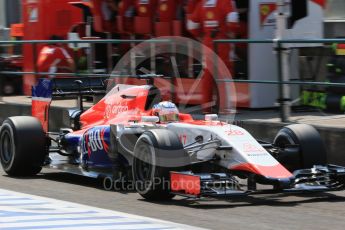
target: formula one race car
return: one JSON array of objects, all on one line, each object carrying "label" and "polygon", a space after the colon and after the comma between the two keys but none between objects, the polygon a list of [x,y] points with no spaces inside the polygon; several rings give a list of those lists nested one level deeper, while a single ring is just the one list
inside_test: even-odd
[{"label": "formula one race car", "polygon": [[[326,151],[319,134],[313,127],[306,125],[291,125],[284,128],[277,134],[273,143],[259,142],[243,128],[219,120],[217,115],[206,115],[204,120],[194,120],[191,115],[179,113],[177,108],[172,102],[161,102],[159,90],[154,86],[154,75],[144,75],[137,78],[147,80],[148,84],[139,86],[118,84],[101,100],[88,110],[83,111],[82,96],[102,93],[103,80],[79,80],[76,87],[69,83],[61,84],[64,79],[42,80],[33,90],[33,117],[10,117],[3,122],[0,135],[0,155],[3,168],[9,176],[28,176],[39,173],[42,167],[56,168],[68,172],[93,177],[110,177],[116,181],[123,180],[134,183],[136,191],[145,198],[151,200],[161,200],[170,199],[175,195],[198,198],[203,197],[227,197],[252,194],[259,192],[289,192],[332,191],[344,189],[345,167],[326,164]],[[47,132],[47,120],[51,98],[71,95],[79,95],[81,104],[79,109],[69,111],[70,127],[63,128],[57,133]],[[269,190],[258,190],[256,184],[271,185]],[[243,185],[243,179],[248,183]]]}]

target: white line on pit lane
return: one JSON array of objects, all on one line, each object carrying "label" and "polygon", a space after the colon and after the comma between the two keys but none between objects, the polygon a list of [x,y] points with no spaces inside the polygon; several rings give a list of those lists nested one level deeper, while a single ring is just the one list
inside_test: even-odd
[{"label": "white line on pit lane", "polygon": [[0,189],[0,230],[41,230],[45,229],[54,230],[76,230],[80,229],[87,230],[93,230],[128,229],[146,229],[144,230],[165,229],[173,230],[182,229],[189,229],[193,230],[202,229],[194,227],[156,219],[139,216],[115,211],[107,210],[79,204],[26,194]]}]

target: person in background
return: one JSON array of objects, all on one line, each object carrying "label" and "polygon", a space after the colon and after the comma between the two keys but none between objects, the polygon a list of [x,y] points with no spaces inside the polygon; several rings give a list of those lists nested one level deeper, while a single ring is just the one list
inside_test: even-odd
[{"label": "person in background", "polygon": [[[192,35],[203,43],[204,47],[203,54],[204,58],[203,84],[204,84],[203,88],[209,88],[209,86],[214,84],[212,77],[220,77],[215,75],[211,73],[215,70],[213,61],[214,61],[212,53],[209,51],[214,49],[213,40],[234,38],[238,30],[239,16],[233,1],[229,0],[200,0],[193,12],[187,17],[187,28]],[[233,64],[230,56],[231,54],[231,48],[230,44],[219,44],[217,54],[220,60],[222,60],[228,69],[231,75],[234,73]],[[209,103],[212,97],[212,89],[203,94],[203,103],[205,104]],[[231,76],[224,76],[230,74],[222,73],[217,73],[223,77],[231,78]],[[208,112],[210,109],[204,109],[204,112]]]},{"label": "person in background", "polygon": [[[54,43],[52,44],[48,44],[43,47],[39,53],[37,63],[37,68],[38,72],[43,73],[48,73],[47,77],[52,78],[56,77],[56,73],[73,73],[75,69],[75,64],[73,59],[70,55],[66,48],[62,44],[58,43]],[[64,39],[58,36],[54,35],[50,37],[50,40],[62,40]]]},{"label": "person in background", "polygon": [[[141,29],[137,27],[135,33],[139,34],[143,37],[138,37],[141,39],[148,39],[154,36],[154,23],[156,20],[156,16],[157,0],[135,0],[135,8],[136,16],[138,17],[145,18],[149,21],[147,21],[151,25],[145,25],[150,27],[149,32],[142,33],[138,33],[138,29]],[[140,19],[140,20],[145,21],[145,20]]]},{"label": "person in background", "polygon": [[105,23],[105,29],[110,32],[115,32],[116,30],[116,18],[118,14],[118,1],[116,0],[103,0],[101,6],[101,11],[103,19]]},{"label": "person in background", "polygon": [[192,14],[194,11],[196,7],[201,0],[183,0],[184,11],[187,16]]},{"label": "person in background", "polygon": [[157,13],[157,21],[162,22],[171,22],[175,20],[181,20],[182,18],[182,1],[180,0],[158,0]]},{"label": "person in background", "polygon": [[121,26],[123,28],[124,32],[129,32],[129,33],[133,31],[133,19],[135,15],[135,0],[121,0],[118,5],[118,15],[122,18],[121,22]]},{"label": "person in background", "polygon": [[157,4],[157,0],[135,0],[136,14],[136,16],[143,17],[148,17],[153,19],[154,22],[156,10]]},{"label": "person in background", "polygon": [[188,31],[187,24],[187,19],[190,18],[196,8],[198,4],[201,0],[183,0],[183,4],[184,18],[185,24],[184,28],[186,32],[189,32],[186,35],[188,35],[188,37],[193,37],[193,35]]},{"label": "person in background", "polygon": [[[235,3],[239,13],[239,24],[237,38],[240,39],[248,39],[248,14],[249,4],[249,0],[236,0]],[[241,44],[236,44],[236,54],[242,59],[247,59],[247,53],[248,45],[245,43],[239,43]]]},{"label": "person in background", "polygon": [[[118,9],[118,15],[120,19],[118,19],[118,26],[121,39],[127,40],[129,39],[133,39],[134,30],[134,26],[135,6],[135,0],[122,0],[119,2]],[[126,44],[121,44],[121,54],[123,55],[130,50],[130,44],[128,43],[124,43]]]}]

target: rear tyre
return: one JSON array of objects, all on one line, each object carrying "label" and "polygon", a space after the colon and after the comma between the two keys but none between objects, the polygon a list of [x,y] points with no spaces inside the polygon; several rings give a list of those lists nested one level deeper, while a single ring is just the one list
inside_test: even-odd
[{"label": "rear tyre", "polygon": [[21,116],[19,117],[14,117],[8,118],[3,122],[0,133],[0,158],[3,169],[9,176],[30,176],[35,175],[41,171],[46,153],[46,136],[40,123],[35,117]]},{"label": "rear tyre", "polygon": [[[274,145],[285,150],[277,155],[277,160],[285,167],[290,171],[294,171],[300,169],[312,168],[315,165],[327,165],[327,154],[326,149],[318,131],[313,127],[309,125],[301,124],[296,124],[294,125],[290,125],[283,128],[279,131],[274,141]],[[300,146],[298,147],[288,147],[290,146]]]},{"label": "rear tyre", "polygon": [[133,172],[133,177],[136,189],[139,194],[146,199],[151,200],[170,200],[175,196],[170,193],[170,171],[180,171],[186,169],[190,161],[189,156],[185,151],[177,135],[169,130],[159,129],[161,130],[153,130],[145,132],[138,140],[135,146],[134,153],[134,158],[132,170]]}]

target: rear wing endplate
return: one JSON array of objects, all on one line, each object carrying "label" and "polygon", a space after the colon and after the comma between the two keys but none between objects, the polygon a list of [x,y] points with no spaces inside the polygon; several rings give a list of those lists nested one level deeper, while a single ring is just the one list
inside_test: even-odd
[{"label": "rear wing endplate", "polygon": [[82,97],[86,96],[105,95],[106,91],[107,83],[107,78],[101,77],[86,77],[84,78],[66,78],[44,79],[39,79],[37,85],[32,87],[32,116],[36,117],[41,123],[45,131],[48,132],[49,120],[49,110],[51,103],[54,98],[75,97],[79,97],[82,104]]}]

